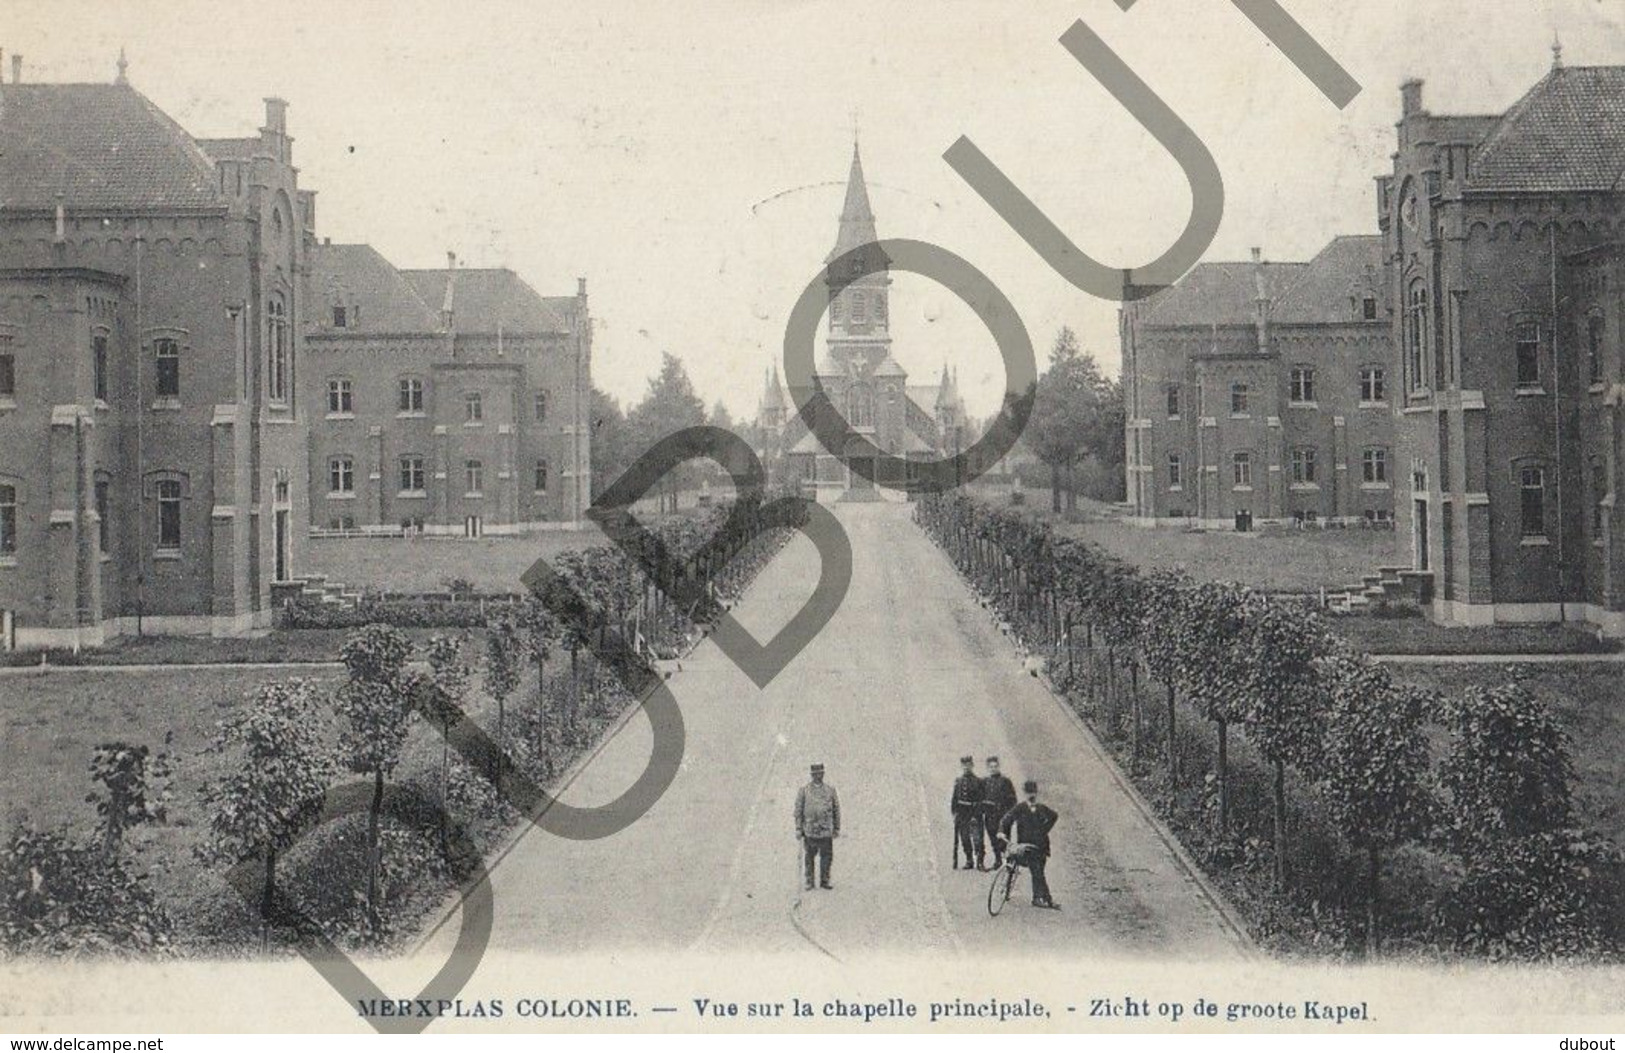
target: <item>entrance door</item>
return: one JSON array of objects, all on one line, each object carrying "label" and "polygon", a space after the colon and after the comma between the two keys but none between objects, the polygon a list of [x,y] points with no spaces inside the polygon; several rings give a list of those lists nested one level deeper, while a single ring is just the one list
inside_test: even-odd
[{"label": "entrance door", "polygon": [[1415,557],[1414,562],[1415,568],[1420,571],[1430,570],[1429,558],[1429,527],[1428,504],[1426,500],[1416,499],[1413,506]]},{"label": "entrance door", "polygon": [[286,509],[279,509],[275,511],[274,526],[274,573],[276,581],[281,582],[289,580],[289,532],[290,512]]}]

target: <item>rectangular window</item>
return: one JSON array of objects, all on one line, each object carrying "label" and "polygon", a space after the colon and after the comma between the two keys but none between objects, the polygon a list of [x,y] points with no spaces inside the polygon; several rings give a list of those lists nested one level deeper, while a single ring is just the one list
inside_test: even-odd
[{"label": "rectangular window", "polygon": [[1292,481],[1296,484],[1315,484],[1317,480],[1317,457],[1315,448],[1300,447],[1292,450]]},{"label": "rectangular window", "polygon": [[351,531],[355,530],[355,520],[353,516],[349,515],[332,516],[329,521],[329,529],[337,531]]},{"label": "rectangular window", "polygon": [[17,492],[15,487],[10,485],[0,485],[0,557],[15,556],[17,549]]},{"label": "rectangular window", "polygon": [[181,483],[173,480],[160,480],[157,485],[158,523],[158,533],[157,548],[167,551],[178,551],[181,546]]},{"label": "rectangular window", "polygon": [[174,398],[180,395],[180,351],[178,341],[168,338],[161,338],[154,341],[154,347],[156,363],[156,395],[161,398]]},{"label": "rectangular window", "polygon": [[1385,401],[1385,371],[1382,367],[1374,366],[1361,367],[1360,374],[1360,402],[1376,403]]},{"label": "rectangular window", "polygon": [[1373,484],[1384,484],[1388,483],[1387,462],[1387,449],[1380,447],[1371,447],[1365,449],[1362,454],[1362,478],[1364,483]]},{"label": "rectangular window", "polygon": [[471,495],[479,495],[483,490],[483,463],[478,460],[470,460],[465,463],[466,487],[466,492]]},{"label": "rectangular window", "polygon": [[1544,537],[1546,533],[1545,518],[1544,468],[1537,466],[1525,466],[1520,469],[1520,523],[1522,536],[1526,538]]},{"label": "rectangular window", "polygon": [[1250,487],[1252,483],[1252,468],[1250,452],[1237,452],[1232,455],[1233,479],[1233,485],[1240,487]]},{"label": "rectangular window", "polygon": [[111,519],[110,496],[110,481],[103,479],[94,482],[94,499],[98,520],[98,551],[104,555],[110,552]]},{"label": "rectangular window", "polygon": [[347,457],[337,457],[331,459],[329,464],[330,476],[330,494],[349,494],[354,492],[354,472],[352,459]]},{"label": "rectangular window", "polygon": [[98,333],[92,337],[93,375],[94,398],[104,403],[108,401],[108,343],[106,335]]},{"label": "rectangular window", "polygon": [[336,305],[332,307],[333,326],[336,328],[346,328],[348,325],[348,314],[346,306]]},{"label": "rectangular window", "polygon": [[1178,384],[1168,386],[1166,396],[1167,416],[1172,419],[1181,416],[1181,390]]},{"label": "rectangular window", "polygon": [[546,420],[548,405],[548,393],[545,391],[539,391],[535,394],[534,403],[535,417],[536,421],[540,422]]},{"label": "rectangular window", "polygon": [[465,395],[465,423],[475,424],[483,421],[483,405],[481,392],[470,392]]},{"label": "rectangular window", "polygon": [[1306,366],[1296,366],[1291,369],[1290,378],[1290,401],[1297,403],[1311,403],[1315,401],[1314,370]]},{"label": "rectangular window", "polygon": [[272,401],[285,402],[288,396],[290,364],[288,326],[286,305],[278,295],[271,300],[268,310],[268,395]]},{"label": "rectangular window", "polygon": [[401,528],[403,532],[408,534],[417,533],[421,533],[424,527],[424,519],[420,516],[405,517],[401,521]]},{"label": "rectangular window", "polygon": [[399,381],[399,394],[398,407],[400,412],[422,412],[424,405],[424,393],[422,380],[415,378],[405,378]]},{"label": "rectangular window", "polygon": [[1367,321],[1373,321],[1377,319],[1377,301],[1375,297],[1367,297],[1363,298],[1362,307],[1362,318]]},{"label": "rectangular window", "polygon": [[351,379],[335,378],[328,381],[328,410],[330,414],[353,413],[353,387]]},{"label": "rectangular window", "polygon": [[1540,332],[1538,323],[1525,322],[1518,324],[1515,331],[1516,385],[1521,388],[1537,387],[1541,384],[1540,365]]},{"label": "rectangular window", "polygon": [[421,492],[425,490],[425,474],[423,458],[418,456],[408,456],[400,459],[400,490],[404,492]]},{"label": "rectangular window", "polygon": [[1170,488],[1177,488],[1182,486],[1182,459],[1180,454],[1171,452],[1168,456],[1168,484]]},{"label": "rectangular window", "polygon": [[1588,381],[1592,384],[1602,383],[1603,377],[1603,351],[1604,321],[1601,315],[1592,315],[1588,320],[1587,343],[1587,357]]},{"label": "rectangular window", "polygon": [[1231,414],[1242,415],[1249,413],[1249,388],[1247,384],[1238,382],[1231,385]]},{"label": "rectangular window", "polygon": [[1608,495],[1608,481],[1605,462],[1599,457],[1593,457],[1590,464],[1591,484],[1592,491],[1591,498],[1592,515],[1591,520],[1591,532],[1594,540],[1600,540],[1603,536],[1607,509],[1604,502]]},{"label": "rectangular window", "polygon": [[9,342],[0,344],[0,398],[10,398],[15,395],[15,356],[9,349]]},{"label": "rectangular window", "polygon": [[534,490],[538,493],[544,493],[548,487],[548,464],[546,460],[538,460],[535,465],[534,480]]}]

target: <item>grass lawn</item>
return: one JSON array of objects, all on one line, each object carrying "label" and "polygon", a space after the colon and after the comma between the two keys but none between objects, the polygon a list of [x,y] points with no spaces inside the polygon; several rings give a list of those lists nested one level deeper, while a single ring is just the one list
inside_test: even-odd
[{"label": "grass lawn", "polygon": [[[221,867],[196,861],[193,852],[207,840],[208,816],[201,794],[202,784],[223,774],[230,759],[210,751],[218,722],[242,704],[246,692],[267,680],[303,677],[330,691],[343,677],[337,670],[291,670],[285,673],[235,669],[185,671],[80,670],[0,676],[0,795],[6,803],[6,832],[25,820],[41,828],[67,825],[75,835],[89,838],[97,828],[95,806],[84,800],[94,787],[87,770],[95,746],[114,740],[146,745],[172,758],[167,822],[137,828],[126,836],[126,853],[138,872],[148,872],[159,901],[177,920],[234,908],[235,896],[225,884]],[[413,726],[396,777],[437,770],[443,742],[433,730],[418,720]],[[476,690],[464,707],[489,727],[494,721],[494,703]],[[534,690],[534,678],[519,688],[510,704],[522,704]]]},{"label": "grass lawn", "polygon": [[553,531],[517,537],[455,538],[311,538],[305,565],[295,572],[322,575],[353,588],[412,593],[441,592],[449,579],[465,579],[482,592],[521,592],[520,576],[539,558],[554,557],[561,552],[606,543],[595,526],[583,531]]},{"label": "grass lawn", "polygon": [[1595,633],[1573,625],[1544,624],[1455,627],[1438,625],[1422,617],[1388,618],[1353,615],[1328,618],[1330,628],[1366,652],[1373,654],[1600,654],[1620,651],[1620,640],[1598,639]]},{"label": "grass lawn", "polygon": [[1305,530],[1266,527],[1250,533],[1138,527],[1123,522],[1112,507],[1080,497],[1072,522],[1051,513],[1049,490],[1027,490],[1024,505],[1011,506],[1009,488],[977,487],[972,495],[998,507],[1019,508],[1031,515],[1053,521],[1057,532],[1092,542],[1120,558],[1148,569],[1178,568],[1204,579],[1238,581],[1267,591],[1314,592],[1323,586],[1334,588],[1357,584],[1361,577],[1383,566],[1407,562],[1396,532],[1387,529]]},{"label": "grass lawn", "polygon": [[1578,778],[1577,799],[1584,820],[1621,844],[1625,844],[1625,674],[1618,665],[1605,663],[1573,665],[1410,665],[1389,667],[1395,679],[1454,694],[1469,685],[1489,685],[1504,682],[1514,669],[1522,673],[1529,688],[1542,697],[1566,725]]}]

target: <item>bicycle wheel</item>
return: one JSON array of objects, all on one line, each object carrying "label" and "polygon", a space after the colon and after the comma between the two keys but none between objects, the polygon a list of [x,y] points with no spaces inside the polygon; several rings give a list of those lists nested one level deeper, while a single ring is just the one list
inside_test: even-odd
[{"label": "bicycle wheel", "polygon": [[997,917],[1010,898],[1015,879],[1015,869],[1008,866],[1002,866],[995,871],[988,893],[988,909],[990,916]]}]

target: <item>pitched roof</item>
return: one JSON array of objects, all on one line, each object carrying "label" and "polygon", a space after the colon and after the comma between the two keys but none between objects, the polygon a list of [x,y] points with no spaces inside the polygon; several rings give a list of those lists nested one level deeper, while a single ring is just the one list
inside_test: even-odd
[{"label": "pitched roof", "polygon": [[1271,316],[1272,321],[1284,323],[1318,323],[1351,320],[1360,316],[1352,313],[1350,298],[1378,294],[1381,288],[1382,246],[1380,235],[1344,235],[1335,238],[1304,266],[1300,274],[1274,305]]},{"label": "pitched roof", "polygon": [[1552,192],[1618,190],[1625,167],[1625,66],[1602,67],[1555,67],[1503,116],[1477,149],[1469,184],[1473,189]]},{"label": "pitched roof", "polygon": [[[456,268],[453,295],[454,325],[459,332],[496,333],[499,328],[508,333],[565,332],[569,330],[568,317],[561,315],[558,302],[567,298],[543,298],[513,272],[505,268],[488,269]],[[424,301],[439,308],[445,301],[447,282],[454,272],[443,269],[403,270],[402,274]]]},{"label": "pitched roof", "polygon": [[440,327],[438,309],[428,305],[409,281],[376,250],[365,244],[332,245],[323,243],[310,252],[311,296],[320,305],[338,304],[360,310],[354,312],[343,329],[333,328],[331,313],[316,311],[316,335],[432,333]]},{"label": "pitched roof", "polygon": [[54,209],[59,192],[66,208],[147,210],[221,208],[213,163],[186,131],[133,88],[120,84],[59,84],[9,83],[0,88],[0,207],[15,209]]},{"label": "pitched roof", "polygon": [[256,137],[247,138],[230,138],[196,139],[197,145],[211,158],[217,160],[251,160],[259,150],[262,144],[260,139]]},{"label": "pitched roof", "polygon": [[[1254,263],[1248,262],[1208,262],[1199,264],[1172,286],[1145,299],[1137,310],[1142,325],[1177,326],[1246,324],[1253,321],[1257,291]],[[1265,296],[1277,300],[1300,275],[1307,264],[1266,262],[1262,264]]]}]

